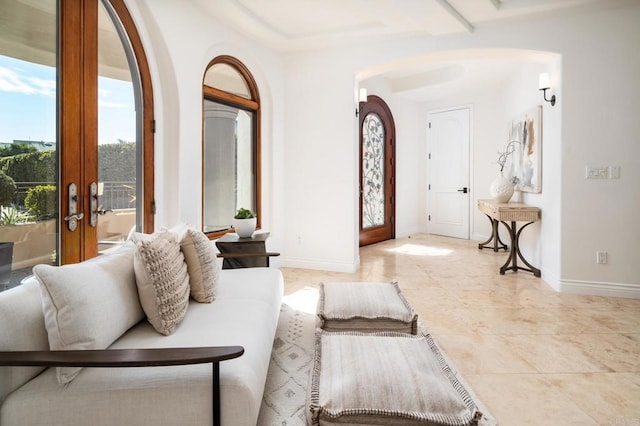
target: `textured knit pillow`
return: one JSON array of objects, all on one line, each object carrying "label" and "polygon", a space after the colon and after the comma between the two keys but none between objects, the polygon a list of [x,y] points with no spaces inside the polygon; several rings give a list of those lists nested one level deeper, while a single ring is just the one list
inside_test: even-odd
[{"label": "textured knit pillow", "polygon": [[189,295],[189,280],[186,264],[178,242],[173,234],[168,232],[153,234],[152,238],[143,240],[137,242],[137,249],[134,256],[134,267],[140,303],[149,321],[156,331],[165,335],[169,335],[173,333],[176,327],[184,317],[187,311]]},{"label": "textured knit pillow", "polygon": [[[81,263],[56,267],[48,265],[37,265],[32,269],[40,283],[45,324],[51,350],[72,350],[105,349],[131,327],[140,321],[144,316],[138,297],[133,265],[135,247],[131,242],[116,251]],[[75,378],[82,368],[76,367],[57,367],[57,377],[60,384],[66,384]]]},{"label": "textured knit pillow", "polygon": [[215,299],[217,283],[221,268],[221,263],[217,257],[211,241],[201,232],[192,228],[188,228],[185,232],[180,244],[180,246],[186,260],[189,277],[190,293],[192,298],[198,302],[205,303],[210,303]]}]

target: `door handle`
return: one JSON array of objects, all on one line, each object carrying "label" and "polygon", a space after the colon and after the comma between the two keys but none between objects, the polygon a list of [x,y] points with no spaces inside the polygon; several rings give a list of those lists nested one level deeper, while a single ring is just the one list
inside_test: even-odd
[{"label": "door handle", "polygon": [[457,192],[468,193],[468,188],[466,187],[461,188],[463,189],[458,189]]},{"label": "door handle", "polygon": [[72,232],[76,230],[78,220],[84,219],[84,213],[78,213],[77,209],[78,199],[77,191],[77,187],[75,183],[70,183],[68,187],[68,208],[69,214],[64,219],[67,223],[68,229]]}]

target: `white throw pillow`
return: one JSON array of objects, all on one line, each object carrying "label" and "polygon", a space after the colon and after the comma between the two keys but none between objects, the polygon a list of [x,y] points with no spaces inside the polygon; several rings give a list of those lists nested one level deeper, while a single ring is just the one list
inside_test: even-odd
[{"label": "white throw pillow", "polygon": [[185,261],[178,242],[173,234],[169,232],[155,233],[149,238],[137,242],[137,249],[134,255],[134,269],[140,302],[147,318],[157,332],[166,335],[172,334],[185,315],[188,307],[189,291],[189,278]]},{"label": "white throw pillow", "polygon": [[[40,283],[46,327],[51,350],[72,350],[105,349],[130,328],[141,320],[144,316],[138,297],[133,265],[133,258],[135,247],[131,242],[116,251],[81,263],[56,267],[48,265],[37,265],[32,269]],[[65,384],[74,379],[81,370],[81,367],[57,367],[57,376],[59,384]]]},{"label": "white throw pillow", "polygon": [[201,232],[192,228],[188,228],[184,233],[184,237],[181,239],[180,246],[186,260],[189,277],[190,291],[191,297],[198,302],[205,303],[209,303],[215,300],[218,277],[219,277],[222,263],[217,257],[214,247],[210,240]]}]

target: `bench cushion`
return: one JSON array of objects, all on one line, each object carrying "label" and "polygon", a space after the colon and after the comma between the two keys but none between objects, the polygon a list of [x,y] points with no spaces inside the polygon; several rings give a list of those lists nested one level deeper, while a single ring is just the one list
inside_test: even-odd
[{"label": "bench cushion", "polygon": [[337,425],[344,424],[417,426],[422,425],[463,425],[476,424],[481,415],[468,392],[454,375],[429,335],[413,335],[402,333],[370,333],[348,332],[334,333],[318,330],[316,334],[315,358],[310,385],[308,419],[312,425]]},{"label": "bench cushion", "polygon": [[365,332],[388,331],[404,332],[413,334],[417,333],[417,316],[404,296],[396,282],[336,282],[320,284],[317,312],[321,328],[330,331],[360,331]]}]

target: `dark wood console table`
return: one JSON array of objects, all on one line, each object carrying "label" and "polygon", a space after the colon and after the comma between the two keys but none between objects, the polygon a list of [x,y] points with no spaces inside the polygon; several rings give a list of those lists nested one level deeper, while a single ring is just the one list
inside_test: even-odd
[{"label": "dark wood console table", "polygon": [[[537,277],[541,277],[541,271],[530,264],[523,256],[519,248],[519,240],[522,230],[526,227],[540,219],[540,209],[534,206],[530,206],[522,203],[498,203],[491,200],[478,200],[478,208],[492,220],[493,238],[498,238],[494,242],[494,246],[498,241],[502,243],[497,235],[497,230],[498,222],[500,222],[505,226],[509,233],[511,241],[511,249],[510,254],[506,262],[500,269],[500,274],[504,275],[507,270],[511,270],[515,272],[522,270],[531,272]],[[518,258],[525,264],[528,268],[518,266]],[[518,229],[516,223],[518,222],[527,222]],[[490,239],[479,246],[479,249],[492,240]]]}]

